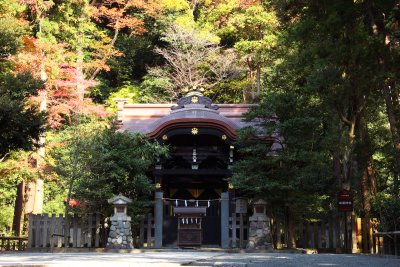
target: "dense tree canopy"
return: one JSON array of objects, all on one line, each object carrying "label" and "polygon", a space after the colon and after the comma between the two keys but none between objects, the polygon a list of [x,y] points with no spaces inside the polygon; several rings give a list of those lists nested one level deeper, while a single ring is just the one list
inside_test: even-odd
[{"label": "dense tree canopy", "polygon": [[[23,180],[45,179],[45,210],[59,212],[67,195],[68,184],[73,182],[72,197],[95,203],[120,192],[137,200],[147,195],[152,189],[145,175],[152,162],[151,157],[160,147],[141,136],[117,132],[107,119],[117,109],[113,98],[124,97],[131,103],[160,103],[173,102],[188,89],[203,87],[205,95],[217,102],[260,104],[248,114],[249,119],[256,118],[261,123],[257,128],[243,130],[238,141],[240,159],[236,163],[231,181],[238,191],[251,197],[263,197],[270,203],[272,213],[284,212],[296,219],[306,212],[315,215],[335,211],[335,196],[340,189],[348,188],[354,197],[357,216],[380,216],[387,229],[398,229],[399,224],[386,218],[397,218],[396,211],[386,207],[398,206],[400,165],[399,42],[400,8],[395,0],[321,1],[240,0],[198,1],[113,0],[23,1],[0,0],[0,138],[1,176],[4,190],[0,192],[0,205],[12,207],[16,184]],[[272,150],[268,145],[254,138],[262,135],[280,135],[281,148]],[[46,156],[47,162],[34,164],[46,157],[35,149],[43,144],[52,153]],[[24,168],[14,168],[16,177],[10,178],[10,171],[19,161]],[[95,186],[99,183],[110,184],[101,190]],[[47,126],[47,144],[42,133]],[[26,155],[18,149],[29,150]],[[96,117],[95,122],[86,119]]]}]

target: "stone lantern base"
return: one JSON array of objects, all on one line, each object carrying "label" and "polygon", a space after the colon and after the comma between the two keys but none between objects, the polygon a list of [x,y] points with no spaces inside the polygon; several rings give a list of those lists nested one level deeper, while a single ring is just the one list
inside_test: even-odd
[{"label": "stone lantern base", "polygon": [[110,218],[111,223],[110,230],[107,245],[106,247],[110,249],[133,249],[133,242],[131,228],[131,218],[127,216],[114,216]]},{"label": "stone lantern base", "polygon": [[272,242],[272,238],[270,226],[270,221],[268,217],[264,215],[265,216],[256,215],[258,216],[251,216],[249,219],[250,227],[249,232],[248,243],[246,249],[264,250],[273,250]]},{"label": "stone lantern base", "polygon": [[249,219],[249,235],[248,240],[247,249],[254,250],[252,249],[261,250],[272,250],[273,248],[272,243],[272,239],[270,223],[270,219],[266,215],[266,208],[267,204],[264,200],[260,199],[253,203],[253,215]]}]

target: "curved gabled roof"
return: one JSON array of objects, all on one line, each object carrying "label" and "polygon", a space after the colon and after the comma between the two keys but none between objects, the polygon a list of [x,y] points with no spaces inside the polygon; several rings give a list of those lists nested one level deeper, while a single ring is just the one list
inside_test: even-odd
[{"label": "curved gabled roof", "polygon": [[147,134],[153,138],[159,138],[168,131],[179,128],[186,128],[191,127],[216,129],[222,132],[232,139],[235,139],[237,130],[252,124],[242,121],[243,113],[247,112],[253,105],[243,104],[212,104],[211,100],[207,97],[202,96],[201,93],[194,91],[178,100],[177,105],[167,104],[126,104],[126,99],[117,99],[118,107],[118,118],[121,123],[121,130],[126,130],[132,132],[138,132]]},{"label": "curved gabled roof", "polygon": [[156,138],[160,136],[167,131],[173,129],[187,127],[203,127],[219,129],[232,139],[236,138],[236,130],[242,127],[238,124],[224,116],[218,113],[218,111],[209,109],[202,107],[195,107],[190,107],[184,108],[182,109],[174,110],[168,115],[159,119],[152,123],[149,127],[150,132],[148,133],[150,137],[154,137]]}]

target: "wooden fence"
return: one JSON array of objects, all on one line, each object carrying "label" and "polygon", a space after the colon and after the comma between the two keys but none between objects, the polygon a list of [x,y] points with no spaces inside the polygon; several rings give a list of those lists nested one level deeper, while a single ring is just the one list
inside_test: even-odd
[{"label": "wooden fence", "polygon": [[[294,228],[294,234],[295,244],[297,248],[314,249],[320,252],[336,252],[347,253],[358,252],[356,230],[356,217],[353,215],[344,217],[340,216],[318,221],[306,221],[298,223]],[[287,226],[284,221],[273,221],[273,236],[275,248],[282,248],[289,247],[289,236]]]},{"label": "wooden fence", "polygon": [[20,251],[25,250],[26,246],[27,246],[28,238],[24,237],[8,237],[0,236],[0,251]]},{"label": "wooden fence", "polygon": [[390,232],[385,232],[373,233],[372,235],[373,249],[373,253],[375,254],[388,255],[392,255],[399,256],[400,254],[400,231],[394,231]]},{"label": "wooden fence", "polygon": [[154,219],[153,215],[151,213],[147,214],[143,220],[141,220],[140,225],[139,239],[137,242],[138,247],[142,248],[143,247],[149,248],[154,247]]},{"label": "wooden fence", "polygon": [[[54,213],[51,217],[46,214],[42,215],[30,215],[28,232],[28,248],[44,248],[71,247],[75,248],[86,247],[104,247],[107,240],[106,232],[103,226],[103,216],[98,213],[89,214],[79,217],[76,214],[68,220],[68,226],[66,226],[66,221],[62,214],[57,217]],[[65,234],[65,229],[69,229],[69,233]]]},{"label": "wooden fence", "polygon": [[233,213],[232,212],[232,216],[229,219],[229,226],[230,232],[229,230],[230,246],[232,248],[245,248],[248,240],[248,220],[247,216],[243,216],[243,214]]}]

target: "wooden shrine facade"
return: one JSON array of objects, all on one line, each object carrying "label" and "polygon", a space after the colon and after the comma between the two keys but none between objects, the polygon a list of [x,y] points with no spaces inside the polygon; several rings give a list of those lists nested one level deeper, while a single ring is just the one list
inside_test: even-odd
[{"label": "wooden shrine facade", "polygon": [[[118,119],[121,125],[121,130],[143,133],[161,143],[169,145],[170,149],[170,155],[167,159],[158,161],[154,171],[154,182],[156,186],[154,214],[155,230],[155,247],[170,246],[179,246],[212,245],[224,247],[228,246],[228,229],[230,209],[230,201],[234,196],[234,192],[229,188],[227,180],[231,175],[231,167],[237,157],[237,153],[234,144],[238,129],[255,124],[243,121],[243,114],[249,110],[252,105],[246,104],[213,104],[211,100],[197,91],[193,91],[177,101],[177,104],[128,104],[125,99],[117,99],[118,109]],[[190,214],[183,215],[181,208],[194,210],[199,209],[205,214]],[[194,240],[192,245],[189,240]]]}]

